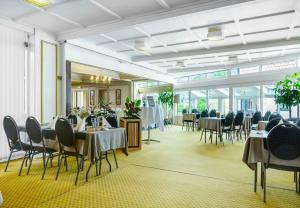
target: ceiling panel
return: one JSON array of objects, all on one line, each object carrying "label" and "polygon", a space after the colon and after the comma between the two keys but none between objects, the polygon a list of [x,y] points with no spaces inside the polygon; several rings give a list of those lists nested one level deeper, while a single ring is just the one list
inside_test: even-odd
[{"label": "ceiling panel", "polygon": [[50,9],[50,11],[56,13],[60,15],[87,26],[107,21],[111,20],[116,19],[116,18],[106,12],[105,12],[99,8],[96,7],[88,1],[74,1],[72,2],[63,4]]},{"label": "ceiling panel", "polygon": [[157,36],[154,36],[161,41],[167,44],[173,44],[187,42],[193,41],[197,40],[186,31],[181,31],[183,32],[179,32],[170,34],[161,35]]},{"label": "ceiling panel", "polygon": [[105,48],[116,52],[119,51],[131,49],[127,47],[123,45],[122,45],[119,43],[109,43],[111,44],[105,44],[104,47]]},{"label": "ceiling panel", "polygon": [[167,48],[163,47],[159,47],[161,48],[152,48],[149,50],[146,51],[149,52],[152,54],[157,54],[171,52],[171,50]]},{"label": "ceiling panel", "polygon": [[179,45],[173,46],[173,48],[179,51],[186,51],[191,50],[204,49],[203,45],[199,42],[195,42],[197,43],[192,43],[181,45]]},{"label": "ceiling panel", "polygon": [[165,1],[169,6],[173,7],[178,6],[184,4],[196,2],[198,0],[165,0]]},{"label": "ceiling panel", "polygon": [[99,44],[108,42],[111,40],[107,40],[109,39],[103,37],[100,35],[95,35],[93,36],[89,36],[85,38],[84,39],[91,43],[95,44]]},{"label": "ceiling panel", "polygon": [[96,0],[104,6],[111,10],[115,12],[119,15],[123,17],[127,17],[145,13],[157,10],[162,10],[162,8],[156,1],[152,0],[103,0]]},{"label": "ceiling panel", "polygon": [[149,33],[152,34],[162,33],[172,31],[184,29],[184,25],[181,19],[177,18],[170,18],[172,19],[168,19],[157,21],[152,22],[139,25],[137,26]]},{"label": "ceiling panel", "polygon": [[270,30],[275,29],[288,27],[290,26],[293,15],[294,14],[284,14],[286,15],[282,15],[264,18],[260,19],[256,19],[247,21],[240,22],[240,26],[243,33],[248,33],[260,31]]},{"label": "ceiling panel", "polygon": [[69,23],[67,23],[56,17],[48,14],[44,12],[39,12],[31,15],[29,15],[21,19],[20,22],[23,22],[28,24],[33,25],[39,28],[43,29],[47,31],[54,32],[58,32],[63,30],[67,30],[75,27]]},{"label": "ceiling panel", "polygon": [[242,40],[240,36],[235,37],[225,38],[224,40],[216,41],[207,41],[212,48],[219,47],[234,45],[240,45],[242,44]]},{"label": "ceiling panel", "polygon": [[27,5],[21,1],[9,0],[1,0],[0,3],[1,3],[0,10],[0,14],[1,16],[5,16],[11,18],[17,17],[26,13],[31,12],[37,10]]},{"label": "ceiling panel", "polygon": [[105,34],[106,35],[107,35],[115,39],[120,40],[129,38],[133,38],[137,37],[146,36],[137,30],[133,28],[127,28],[122,30],[121,30]]},{"label": "ceiling panel", "polygon": [[283,30],[285,31],[279,31],[269,32],[257,34],[250,35],[246,35],[245,38],[248,43],[254,42],[258,42],[274,40],[281,39],[285,39],[287,35],[287,30]]}]

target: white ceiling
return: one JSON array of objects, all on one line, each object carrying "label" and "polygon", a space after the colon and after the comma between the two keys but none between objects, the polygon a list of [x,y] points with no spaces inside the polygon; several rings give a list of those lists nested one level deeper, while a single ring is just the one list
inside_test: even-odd
[{"label": "white ceiling", "polygon": [[[210,9],[209,5],[215,2],[223,2],[215,0],[97,0],[56,0],[54,4],[44,9],[39,9],[26,3],[22,0],[0,0],[0,16],[8,18],[15,22],[43,29],[57,35],[59,39],[69,33],[72,38],[76,32],[77,40],[84,41],[102,49],[127,57],[133,61],[166,71],[171,75],[175,75],[179,71],[183,72],[192,68],[198,68],[219,65],[227,65],[229,56],[236,55],[240,63],[249,62],[266,58],[288,55],[300,52],[300,0],[239,0],[244,3],[229,6],[224,3],[225,7]],[[221,41],[209,41],[206,36],[208,28],[213,25],[221,26],[225,39]],[[146,39],[150,41],[151,48],[145,52],[139,51],[133,46],[136,39]],[[151,19],[156,19],[162,14],[173,17],[154,21],[145,21]],[[176,67],[177,60],[184,61],[186,67]],[[123,27],[115,27],[126,21]],[[203,9],[195,10],[201,4]],[[139,19],[143,19],[142,23],[137,23]],[[101,32],[104,27],[108,30]],[[227,0],[226,2],[235,2]]]}]

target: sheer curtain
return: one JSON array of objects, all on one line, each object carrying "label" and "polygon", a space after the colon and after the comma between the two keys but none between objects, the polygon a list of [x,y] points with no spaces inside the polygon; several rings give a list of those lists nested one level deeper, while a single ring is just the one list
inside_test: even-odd
[{"label": "sheer curtain", "polygon": [[0,124],[0,161],[7,158],[9,154],[9,149],[3,127],[3,116],[8,115],[13,116],[18,124],[24,124],[26,116],[25,103],[25,63],[25,50],[24,43],[26,40],[26,33],[22,31],[10,28],[0,25]]}]

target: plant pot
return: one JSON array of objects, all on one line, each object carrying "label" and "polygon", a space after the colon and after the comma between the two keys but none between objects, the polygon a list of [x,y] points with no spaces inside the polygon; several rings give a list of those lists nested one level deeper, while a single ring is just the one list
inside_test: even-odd
[{"label": "plant pot", "polygon": [[125,128],[126,132],[127,140],[128,144],[128,148],[131,150],[140,150],[142,146],[142,134],[141,123],[141,119],[139,118],[121,117],[120,120],[120,127]]}]

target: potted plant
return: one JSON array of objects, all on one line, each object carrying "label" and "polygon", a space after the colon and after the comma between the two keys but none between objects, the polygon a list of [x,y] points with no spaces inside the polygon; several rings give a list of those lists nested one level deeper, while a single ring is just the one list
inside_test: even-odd
[{"label": "potted plant", "polygon": [[128,147],[131,149],[141,149],[142,141],[141,120],[139,114],[141,110],[140,106],[141,104],[141,100],[132,100],[128,97],[126,97],[125,104],[125,108],[124,112],[125,116],[120,118],[120,127],[122,127],[126,129],[127,139],[128,143]]},{"label": "potted plant", "polygon": [[[163,105],[166,112],[168,112],[167,114],[169,117],[169,113],[173,108],[174,94],[172,89],[170,88],[168,89],[167,89],[159,93],[159,95],[158,99],[162,104]],[[171,118],[168,117],[167,122],[170,123],[171,123]]]},{"label": "potted plant", "polygon": [[[288,75],[282,80],[277,83],[275,89],[275,100],[276,104],[280,104],[289,109],[289,117],[291,120],[291,107],[296,106],[300,104],[300,72],[298,72],[290,75]],[[298,111],[298,115],[299,117],[299,113]]]}]

